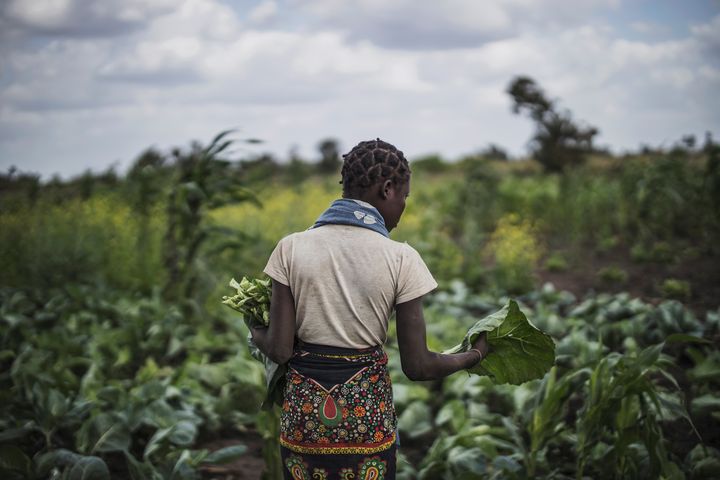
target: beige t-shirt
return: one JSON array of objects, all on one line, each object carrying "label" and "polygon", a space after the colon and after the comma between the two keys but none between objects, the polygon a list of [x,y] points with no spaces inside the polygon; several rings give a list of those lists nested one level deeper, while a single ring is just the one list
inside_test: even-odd
[{"label": "beige t-shirt", "polygon": [[272,253],[264,270],[274,280],[289,286],[294,297],[296,312],[297,336],[300,340],[312,343],[358,349],[384,344],[387,336],[388,320],[395,305],[414,299],[435,289],[438,285],[417,251],[405,242],[397,242],[367,228],[356,226],[331,224],[291,234],[281,239]]}]

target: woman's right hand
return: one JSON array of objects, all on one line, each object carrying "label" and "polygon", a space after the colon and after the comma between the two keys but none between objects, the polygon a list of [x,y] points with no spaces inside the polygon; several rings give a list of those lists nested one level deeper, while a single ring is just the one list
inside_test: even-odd
[{"label": "woman's right hand", "polygon": [[482,332],[476,339],[472,344],[471,348],[476,349],[480,351],[482,355],[483,360],[487,355],[489,348],[487,341],[487,337],[486,332]]}]

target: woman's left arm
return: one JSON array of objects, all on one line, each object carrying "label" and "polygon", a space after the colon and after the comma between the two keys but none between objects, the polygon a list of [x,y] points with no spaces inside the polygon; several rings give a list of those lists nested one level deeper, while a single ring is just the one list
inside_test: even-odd
[{"label": "woman's left arm", "polygon": [[293,353],[296,324],[296,314],[294,300],[290,287],[271,279],[272,289],[269,317],[269,327],[256,327],[251,329],[252,337],[259,349],[272,360],[279,364],[287,363]]}]

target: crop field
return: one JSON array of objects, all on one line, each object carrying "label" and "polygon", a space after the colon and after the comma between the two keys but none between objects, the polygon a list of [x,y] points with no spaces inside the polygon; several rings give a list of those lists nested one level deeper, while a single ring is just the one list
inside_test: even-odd
[{"label": "crop field", "polygon": [[[400,433],[398,479],[620,479],[720,479],[720,153],[716,150],[660,152],[626,157],[599,156],[562,173],[544,173],[532,160],[509,162],[471,156],[453,164],[430,158],[412,162],[412,188],[406,211],[391,238],[414,245],[441,286],[423,300],[429,349],[440,352],[457,344],[476,320],[515,300],[533,325],[553,337],[556,361],[545,377],[518,385],[495,384],[490,378],[459,372],[441,381],[412,382],[402,374],[393,318],[387,345]],[[222,138],[184,152],[172,163],[145,153],[126,176],[106,175],[40,185],[23,176],[3,177],[0,193],[0,410],[0,477],[10,479],[282,479],[277,440],[279,411],[259,408],[266,394],[265,369],[247,350],[247,329],[240,315],[221,303],[232,278],[260,278],[269,254],[282,236],[308,228],[340,192],[337,173],[319,173],[310,165],[283,166],[264,161],[224,162]]]}]

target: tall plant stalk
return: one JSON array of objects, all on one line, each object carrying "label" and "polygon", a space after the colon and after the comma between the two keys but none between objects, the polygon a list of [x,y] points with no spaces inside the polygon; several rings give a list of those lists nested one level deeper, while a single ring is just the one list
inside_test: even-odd
[{"label": "tall plant stalk", "polygon": [[[232,162],[221,158],[221,154],[235,141],[226,139],[231,130],[220,132],[206,148],[194,143],[189,152],[174,151],[176,175],[168,191],[167,209],[167,225],[163,241],[163,263],[168,275],[162,291],[165,299],[176,303],[194,302],[197,309],[197,288],[200,275],[199,261],[202,248],[211,237],[231,238],[230,243],[245,238],[242,232],[210,225],[206,214],[210,209],[241,202],[251,201],[260,205],[254,194],[242,186],[242,173],[239,167]],[[214,252],[204,252],[209,255]]]}]

